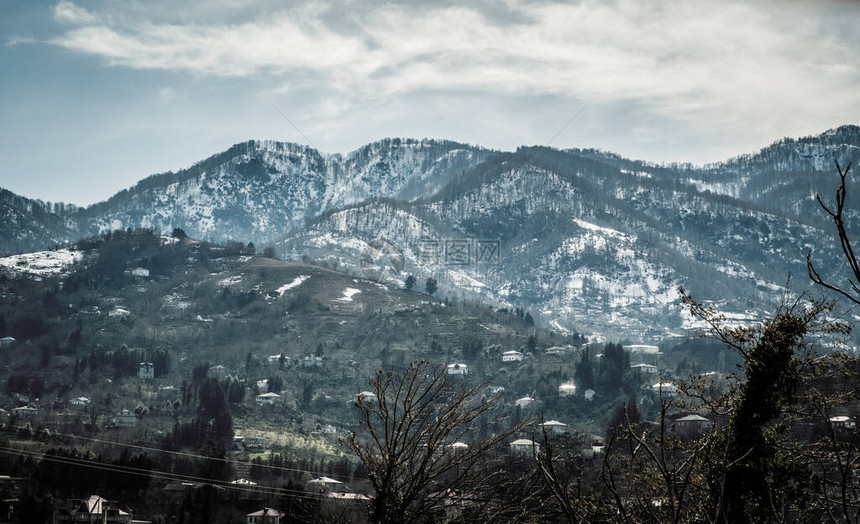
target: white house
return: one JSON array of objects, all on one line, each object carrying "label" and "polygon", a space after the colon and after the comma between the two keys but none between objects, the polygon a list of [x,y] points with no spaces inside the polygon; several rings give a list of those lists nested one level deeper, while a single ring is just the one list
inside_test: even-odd
[{"label": "white house", "polygon": [[559,435],[567,432],[569,428],[568,425],[556,420],[551,420],[540,424],[541,428],[546,431],[547,435]]},{"label": "white house", "polygon": [[466,364],[456,363],[454,364],[447,364],[446,370],[448,375],[455,375],[464,376],[468,374],[468,368]]},{"label": "white house", "polygon": [[488,385],[487,388],[488,393],[492,395],[499,395],[505,391],[505,390],[504,386],[494,385]]},{"label": "white house", "polygon": [[522,362],[525,355],[518,351],[513,350],[502,353],[501,358],[502,362]]},{"label": "white house", "polygon": [[74,522],[87,523],[129,523],[137,521],[132,520],[132,514],[118,508],[116,504],[97,495],[92,495],[86,499],[72,499],[65,506],[58,508],[54,515],[53,522],[58,523]]},{"label": "white house", "polygon": [[128,309],[120,307],[116,307],[108,312],[108,317],[123,317],[127,316],[131,313]]},{"label": "white house", "polygon": [[564,383],[558,386],[558,392],[560,397],[565,397],[572,396],[576,394],[576,388],[575,384],[571,383]]},{"label": "white house", "polygon": [[320,433],[327,434],[337,434],[339,429],[335,426],[330,424],[322,424],[324,425],[320,425],[318,430]]},{"label": "white house", "polygon": [[323,356],[314,356],[316,355],[310,356],[311,355],[303,357],[302,362],[304,367],[323,367]]},{"label": "white house", "polygon": [[290,357],[286,356],[282,354],[275,355],[271,355],[266,358],[266,363],[276,365],[280,363],[281,358],[283,358],[285,363],[286,364],[290,362]]},{"label": "white house", "polygon": [[343,488],[343,483],[334,479],[323,476],[308,481],[307,486],[308,490],[316,492],[325,491],[335,491]]},{"label": "white house", "polygon": [[77,397],[70,400],[69,403],[72,408],[82,409],[89,405],[90,405],[91,401],[88,397]]},{"label": "white house", "polygon": [[218,380],[222,380],[226,379],[227,373],[227,368],[222,365],[217,365],[209,368],[207,372],[207,377],[214,378]]},{"label": "white house", "polygon": [[150,276],[150,272],[147,268],[138,267],[136,268],[131,270],[131,275],[137,277],[148,277]]},{"label": "white house", "polygon": [[147,362],[141,362],[140,364],[138,377],[142,379],[154,379],[154,367],[153,363]]},{"label": "white house", "polygon": [[572,350],[576,349],[569,345],[564,346],[553,346],[545,349],[544,351],[545,355],[552,356],[560,356],[564,355],[569,352],[574,351]]},{"label": "white house", "polygon": [[651,390],[656,394],[666,397],[670,397],[676,395],[677,391],[677,386],[671,383],[661,382],[651,386]]},{"label": "white house", "polygon": [[447,450],[455,453],[465,451],[470,447],[466,444],[458,441],[446,446]]},{"label": "white house", "polygon": [[637,371],[643,374],[650,375],[658,375],[658,367],[650,364],[641,363],[640,364],[636,364],[630,366],[633,371]]},{"label": "white house", "polygon": [[138,420],[137,416],[134,413],[127,409],[123,409],[113,417],[113,422],[116,427],[125,427],[123,428],[133,427],[137,424]]},{"label": "white house", "polygon": [[257,484],[256,482],[243,478],[239,478],[230,482],[231,485],[238,486],[256,486]]},{"label": "white house", "polygon": [[4,349],[7,348],[13,347],[16,341],[17,340],[10,336],[5,336],[7,337],[0,338],[0,348]]},{"label": "white house", "polygon": [[524,456],[530,455],[533,453],[538,453],[540,450],[540,444],[529,439],[518,439],[510,443],[509,448],[512,455]]},{"label": "white house", "polygon": [[281,524],[281,519],[285,514],[273,508],[263,508],[263,509],[246,515],[246,524]]},{"label": "white house", "polygon": [[372,392],[368,391],[362,391],[355,396],[355,402],[363,402],[367,403],[374,404],[378,402],[378,398],[376,394]]},{"label": "white house", "polygon": [[532,406],[536,401],[533,397],[527,396],[516,400],[515,402],[515,406],[523,408]]},{"label": "white house", "polygon": [[622,346],[623,349],[632,353],[639,353],[644,354],[655,355],[659,353],[659,348],[658,346],[639,344],[632,345],[628,345]]},{"label": "white house", "polygon": [[38,409],[28,406],[21,407],[17,407],[12,410],[13,414],[20,416],[29,418],[34,416],[38,414]]},{"label": "white house", "polygon": [[711,421],[705,417],[694,414],[690,414],[675,420],[675,430],[679,435],[686,436],[698,435],[710,429],[712,425]]},{"label": "white house", "polygon": [[856,422],[848,416],[833,416],[829,420],[834,429],[839,430],[852,430],[856,429]]},{"label": "white house", "polygon": [[261,394],[256,396],[256,403],[259,405],[273,405],[282,402],[282,396],[272,392]]}]

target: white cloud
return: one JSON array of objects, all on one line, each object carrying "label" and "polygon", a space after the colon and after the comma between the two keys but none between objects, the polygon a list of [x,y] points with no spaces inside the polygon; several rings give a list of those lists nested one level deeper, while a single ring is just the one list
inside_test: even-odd
[{"label": "white cloud", "polygon": [[85,9],[80,7],[68,0],[62,0],[53,7],[53,15],[55,20],[61,23],[76,25],[94,24],[97,20],[95,16]]},{"label": "white cloud", "polygon": [[141,69],[181,71],[212,77],[264,77],[281,81],[285,87],[268,91],[290,92],[316,84],[338,100],[319,99],[319,110],[330,115],[351,107],[420,92],[477,93],[514,97],[548,97],[600,104],[632,104],[649,113],[682,122],[703,122],[722,130],[754,127],[762,134],[786,135],[819,123],[826,128],[841,114],[845,122],[858,115],[860,92],[853,87],[860,76],[854,62],[858,49],[857,40],[840,40],[813,4],[794,4],[787,10],[780,3],[695,1],[667,5],[657,0],[600,2],[588,0],[576,3],[509,1],[505,16],[493,16],[474,6],[421,7],[390,5],[334,8],[319,2],[234,23],[194,21],[187,13],[177,20],[135,18],[131,16],[98,17],[66,0],[54,7],[55,19],[75,25],[51,41],[69,50],[101,58],[110,65]]},{"label": "white cloud", "polygon": [[37,43],[37,39],[30,37],[12,37],[7,40],[4,45],[7,47],[13,47],[22,44],[30,44]]}]

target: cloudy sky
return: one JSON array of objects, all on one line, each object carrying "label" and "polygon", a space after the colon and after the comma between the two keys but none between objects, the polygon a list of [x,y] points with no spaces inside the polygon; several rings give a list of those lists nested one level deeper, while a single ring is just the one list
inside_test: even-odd
[{"label": "cloudy sky", "polygon": [[653,0],[560,2],[521,0],[474,2],[415,2],[228,0],[178,3],[173,0],[79,0],[0,2],[0,186],[32,198],[87,204],[104,199],[150,174],[182,168],[243,140],[262,138],[308,143],[325,152],[346,152],[386,136],[446,138],[501,149],[537,144],[559,147],[595,147],[650,161],[711,162],[758,149],[783,136],[806,136],[846,123],[860,123],[860,1],[706,1],[666,2]]}]

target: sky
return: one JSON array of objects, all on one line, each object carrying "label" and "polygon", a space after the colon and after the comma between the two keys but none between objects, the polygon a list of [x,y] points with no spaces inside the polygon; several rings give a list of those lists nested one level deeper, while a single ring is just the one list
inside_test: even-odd
[{"label": "sky", "polygon": [[860,1],[690,1],[622,0],[567,2],[532,0],[455,2],[318,0],[285,2],[273,0],[215,0],[195,2],[168,0],[0,1],[0,187],[31,198],[84,205],[100,201],[154,173],[181,169],[244,140],[267,139],[304,143],[328,153],[345,153],[385,137],[443,138],[509,151],[521,145],[597,148],[653,162],[714,162],[757,150],[780,138],[813,135],[843,124],[860,124]]}]

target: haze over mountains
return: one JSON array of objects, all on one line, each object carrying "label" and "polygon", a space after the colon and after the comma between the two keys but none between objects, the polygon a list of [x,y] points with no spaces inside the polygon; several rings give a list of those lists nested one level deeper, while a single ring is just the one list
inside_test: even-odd
[{"label": "haze over mountains", "polygon": [[[180,226],[192,237],[221,241],[254,242],[258,249],[273,245],[281,258],[325,261],[329,267],[398,284],[409,274],[437,277],[442,295],[519,306],[532,310],[538,320],[556,328],[650,340],[681,331],[685,323],[677,303],[677,285],[684,285],[697,296],[742,314],[759,315],[773,307],[789,274],[795,275],[795,285],[805,287],[805,255],[811,249],[825,274],[838,272],[838,249],[826,216],[814,198],[817,193],[829,202],[838,183],[834,161],[844,165],[860,158],[860,127],[851,124],[811,137],[781,140],[758,152],[704,167],[646,164],[599,151],[523,147],[513,152],[500,152],[448,141],[393,139],[380,140],[346,155],[328,154],[297,144],[263,141],[244,142],[180,172],[154,175],[104,202],[86,208],[38,202],[0,190],[0,254],[32,251],[110,230],[142,227],[167,232]],[[857,219],[857,184],[849,184],[850,219]]]}]

